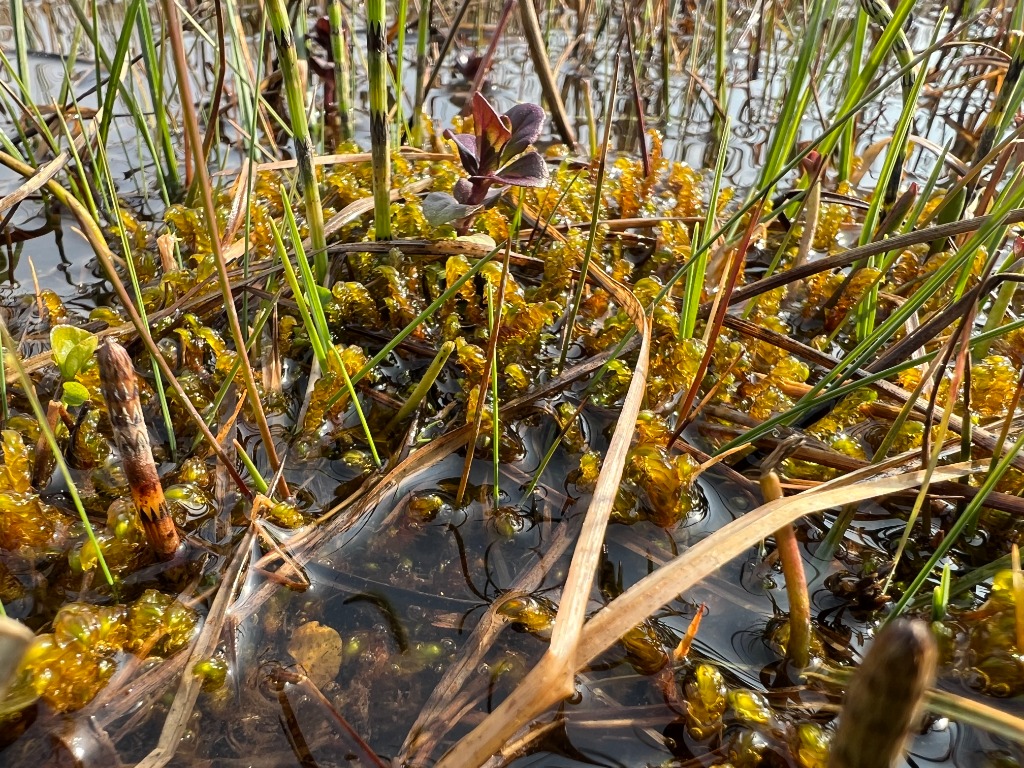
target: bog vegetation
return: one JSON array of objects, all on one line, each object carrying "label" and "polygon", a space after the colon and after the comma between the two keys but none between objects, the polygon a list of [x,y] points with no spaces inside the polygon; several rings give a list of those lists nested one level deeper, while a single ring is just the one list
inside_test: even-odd
[{"label": "bog vegetation", "polygon": [[[987,765],[1021,765],[1024,733],[1014,700],[1024,693],[1024,583],[1017,546],[1024,518],[1024,261],[1024,4],[737,0],[397,3],[175,3],[29,5],[12,0],[0,75],[3,237],[9,275],[0,325],[0,610],[0,765],[424,765],[879,766],[898,760],[908,733],[911,753],[942,764],[982,753]],[[74,294],[55,281],[57,260],[76,283]]]}]

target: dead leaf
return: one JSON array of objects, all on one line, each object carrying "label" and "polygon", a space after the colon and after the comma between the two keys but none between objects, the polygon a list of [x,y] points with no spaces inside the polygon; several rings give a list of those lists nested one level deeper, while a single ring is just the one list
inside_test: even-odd
[{"label": "dead leaf", "polygon": [[288,652],[302,667],[312,682],[321,689],[336,678],[340,670],[343,656],[342,640],[338,632],[331,627],[323,625],[316,621],[311,621],[297,628],[288,642]]}]

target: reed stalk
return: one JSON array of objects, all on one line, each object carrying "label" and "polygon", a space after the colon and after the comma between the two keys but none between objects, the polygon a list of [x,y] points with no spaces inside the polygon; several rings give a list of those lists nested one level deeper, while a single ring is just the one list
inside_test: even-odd
[{"label": "reed stalk", "polygon": [[150,549],[161,559],[172,559],[182,543],[167,504],[154,460],[140,400],[138,386],[131,358],[123,346],[109,338],[96,351],[102,391],[106,402],[114,440],[121,455],[125,476]]},{"label": "reed stalk", "polygon": [[347,36],[345,32],[343,17],[343,9],[340,0],[329,0],[327,7],[328,17],[330,25],[330,39],[334,69],[336,110],[339,122],[339,137],[343,142],[352,139],[351,115],[352,103],[350,61]]},{"label": "reed stalk", "polygon": [[305,91],[306,86],[296,54],[295,41],[284,0],[269,0],[266,7],[273,34],[286,94],[299,181],[304,196],[306,219],[313,253],[315,273],[318,281],[322,283],[327,277],[328,263],[322,204],[313,161],[314,151],[306,115]]},{"label": "reed stalk", "polygon": [[376,241],[391,240],[390,203],[391,177],[390,158],[390,137],[388,126],[387,80],[387,43],[385,33],[385,0],[367,0],[367,25],[366,36],[369,89],[370,133],[373,177],[374,229]]},{"label": "reed stalk", "polygon": [[533,2],[519,2],[520,20],[535,70],[540,81],[543,94],[554,125],[565,144],[574,149],[576,145],[576,135],[567,113],[551,67],[540,24]]},{"label": "reed stalk", "polygon": [[416,76],[416,87],[413,108],[413,144],[418,147],[422,147],[424,142],[423,117],[423,105],[425,98],[427,59],[427,49],[429,44],[430,24],[433,7],[433,0],[420,0],[420,6],[417,29]]},{"label": "reed stalk", "polygon": [[[238,354],[245,354],[245,342],[234,303],[230,281],[224,257],[209,173],[203,162],[197,162],[194,169],[201,194],[202,210],[209,233],[212,253],[219,285],[224,303],[227,323]],[[181,32],[181,26],[174,0],[162,0],[176,71],[186,133],[198,158],[202,140],[192,98],[188,64]],[[261,401],[251,365],[242,365],[241,370],[246,391],[271,468],[276,474],[281,464]],[[284,478],[280,477],[278,489],[283,498],[290,495]],[[276,5],[283,11],[281,0],[272,0],[271,6]],[[315,228],[310,224],[311,235]]]},{"label": "reed stalk", "polygon": [[828,768],[894,768],[900,761],[906,741],[916,721],[924,697],[934,678],[938,654],[935,640],[926,624],[920,621],[899,621],[887,626],[875,637],[844,698],[840,723],[831,747]]}]

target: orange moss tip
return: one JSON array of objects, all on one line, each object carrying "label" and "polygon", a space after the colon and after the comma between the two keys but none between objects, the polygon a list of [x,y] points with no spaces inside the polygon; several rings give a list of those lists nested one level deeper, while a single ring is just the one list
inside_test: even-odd
[{"label": "orange moss tip", "polygon": [[171,558],[180,546],[180,538],[169,511],[154,461],[140,401],[137,381],[131,359],[124,347],[109,338],[99,348],[97,355],[102,390],[106,401],[115,442],[123,458],[125,474],[150,547],[161,558]]}]

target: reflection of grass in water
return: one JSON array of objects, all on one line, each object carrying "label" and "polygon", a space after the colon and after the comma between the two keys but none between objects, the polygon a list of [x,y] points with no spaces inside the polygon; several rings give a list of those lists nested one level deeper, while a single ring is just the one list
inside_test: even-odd
[{"label": "reflection of grass in water", "polygon": [[[816,535],[825,510],[916,490],[910,510],[894,497],[881,504],[894,521],[908,519],[896,556],[836,526],[827,544],[847,547],[822,570],[851,570],[852,606],[892,585],[894,603],[837,625],[854,630],[903,613],[946,562],[956,562],[938,620],[974,608],[939,630],[978,653],[987,691],[1016,690],[1018,674],[996,664],[1020,636],[1016,612],[956,589],[973,564],[1005,557],[997,542],[1016,535],[1024,463],[1018,453],[1021,336],[1011,222],[1020,223],[1024,184],[1013,166],[1021,40],[1001,33],[957,98],[990,96],[939,156],[963,173],[942,202],[938,165],[917,199],[911,185],[895,200],[910,132],[921,130],[920,89],[929,88],[929,120],[944,117],[943,93],[965,65],[950,42],[972,32],[926,20],[930,43],[903,29],[912,3],[902,0],[888,16],[872,5],[855,20],[835,13],[838,3],[767,9],[794,40],[780,52],[775,23],[758,28],[757,65],[785,86],[754,185],[733,202],[726,171],[741,118],[716,113],[717,164],[710,184],[667,156],[660,137],[644,138],[650,169],[634,157],[636,108],[673,114],[643,102],[640,82],[623,116],[611,82],[593,90],[608,99],[604,148],[588,167],[552,156],[552,190],[521,189],[451,227],[429,224],[416,195],[391,188],[426,180],[445,193],[464,175],[450,159],[387,147],[391,124],[384,2],[368,5],[369,49],[348,48],[335,3],[327,53],[341,112],[347,68],[370,71],[371,161],[340,135],[337,156],[317,166],[308,125],[320,107],[295,51],[284,6],[270,5],[278,66],[261,84],[237,6],[226,4],[195,39],[195,59],[207,58],[238,100],[216,96],[194,113],[187,87],[185,175],[200,206],[171,211],[178,257],[157,262],[153,239],[162,226],[124,215],[109,154],[82,142],[46,185],[76,215],[133,322],[120,333],[145,343],[135,365],[155,386],[166,424],[159,450],[190,445],[219,454],[221,471],[251,495],[221,446],[237,419],[255,423],[272,473],[287,429],[295,440],[275,492],[296,500],[260,507],[274,525],[308,526],[270,547],[252,572],[295,586],[305,562],[326,557],[336,536],[383,510],[364,559],[343,566],[372,589],[402,588],[406,598],[469,587],[530,597],[544,583],[556,619],[551,635],[524,647],[496,636],[508,617],[490,605],[468,644],[434,665],[434,642],[460,637],[441,608],[424,609],[423,640],[395,649],[353,623],[344,680],[373,700],[374,683],[390,672],[395,691],[418,692],[406,719],[419,721],[398,758],[428,761],[451,743],[459,690],[470,696],[488,648],[507,654],[486,683],[496,708],[440,764],[480,764],[520,728],[573,692],[577,674],[592,683],[613,648],[632,671],[611,676],[667,699],[699,753],[734,749],[754,760],[761,716],[797,728],[801,744],[770,743],[789,758],[821,761],[829,735],[793,709],[716,682],[715,667],[668,648],[683,629],[658,610],[777,530]],[[174,110],[161,59],[173,52],[179,85],[191,69],[179,32],[153,29],[145,4],[135,3],[109,46],[99,36],[99,21],[77,12],[100,73],[116,71],[97,91],[103,114],[92,121],[73,98],[57,122],[17,84],[2,95],[20,121],[17,140],[4,135],[5,163],[28,178],[79,131],[106,136],[119,109],[132,115],[141,165],[154,158],[155,183],[136,181],[140,198],[179,199],[178,162],[167,115]],[[634,70],[663,51],[661,99],[668,102],[670,65],[690,66],[680,113],[733,102],[740,39],[722,22],[745,9],[719,1],[690,15],[650,3],[633,22]],[[641,578],[643,556],[685,521],[695,477],[715,459],[687,443],[692,459],[675,452],[678,436],[741,468],[794,431],[806,442],[781,469],[789,494],[732,522]],[[864,216],[854,153],[869,143],[863,126],[894,85],[920,70],[908,91]],[[405,136],[403,104],[412,103],[416,147],[450,150],[421,116],[428,63],[437,77],[448,65],[426,57],[429,14],[420,12],[416,90],[405,103],[403,65],[395,67],[396,135]],[[114,495],[70,434],[65,482],[86,489],[77,510],[100,521]],[[342,462],[350,497],[325,514],[328,499],[303,496],[304,471],[316,459]],[[244,560],[230,542],[246,528],[242,515],[207,523],[179,515],[178,523],[203,547]],[[266,647],[283,647],[289,621],[266,588],[242,599],[239,621],[264,609]],[[577,49],[584,72],[596,47],[614,50],[623,30],[600,2]],[[431,468],[465,446],[469,503],[455,504],[462,491],[426,480]],[[10,318],[15,337],[31,335],[31,322],[86,321],[42,295],[38,320],[21,310]],[[12,381],[5,424],[26,432],[25,383]],[[183,598],[228,600],[212,562],[203,582],[187,587]],[[374,216],[353,219],[327,244],[324,209],[371,210]],[[196,691],[184,685],[163,740],[178,741]],[[559,34],[523,12],[534,61]],[[135,580],[154,579],[169,594],[185,587],[169,572],[126,574],[125,601],[134,598]],[[164,480],[203,491],[206,472],[177,461]],[[552,559],[542,568],[525,554],[530,525],[544,531]],[[373,718],[338,691],[326,698],[375,737]],[[557,114],[562,98],[547,67],[541,76],[561,135],[572,134]],[[281,139],[295,148],[297,162],[259,169],[257,158],[277,159]],[[605,539],[634,571],[626,584],[600,548]],[[960,487],[968,497],[955,518],[938,497]],[[242,461],[261,492],[269,491],[257,454]],[[214,652],[224,616],[208,620],[202,645]],[[26,75],[26,43],[19,40],[7,73]],[[245,695],[256,719],[276,723],[279,712]],[[605,156],[619,116],[627,154]],[[489,486],[480,488],[475,449],[490,457]],[[76,542],[71,536],[45,553],[64,564]],[[989,711],[968,716],[1006,734],[1007,723]],[[759,624],[767,608],[757,605],[728,619]],[[43,357],[26,361],[26,372],[45,387]],[[93,544],[101,555],[116,533],[115,517]],[[612,438],[588,428],[598,414],[613,421]],[[589,599],[597,571],[605,604],[595,613]],[[580,542],[563,531],[586,510]],[[710,741],[729,717],[736,723],[725,743]],[[767,638],[794,655],[793,639],[780,632]],[[860,225],[858,248],[845,247],[849,224]],[[688,721],[703,694],[707,722]],[[694,35],[677,34],[668,21],[694,24]],[[69,414],[69,429],[88,420],[88,409]],[[237,149],[250,159],[244,174],[230,157]],[[206,154],[229,174],[208,176]],[[313,600],[301,616],[310,622],[323,607]],[[427,495],[395,503],[395,489]],[[137,43],[148,78],[131,61]],[[946,669],[969,674],[948,652]],[[93,419],[86,445],[103,439]],[[120,277],[126,271],[136,295],[130,300]],[[520,214],[533,242],[517,237]],[[491,429],[478,429],[489,401]],[[116,255],[100,228],[116,233]],[[115,600],[82,590],[81,600]],[[951,482],[973,472],[976,486]],[[498,508],[499,486],[513,503]],[[964,544],[978,531],[989,544]],[[793,601],[807,593],[787,582]],[[251,655],[238,668],[255,675]]]}]

